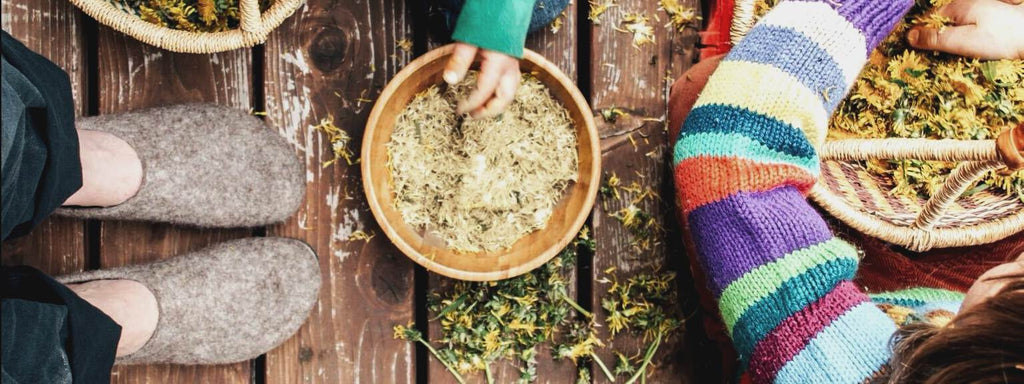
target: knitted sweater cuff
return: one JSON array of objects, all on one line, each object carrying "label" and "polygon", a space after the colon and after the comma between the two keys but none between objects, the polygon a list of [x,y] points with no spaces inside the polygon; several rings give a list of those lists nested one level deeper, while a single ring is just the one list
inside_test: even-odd
[{"label": "knitted sweater cuff", "polygon": [[504,53],[517,58],[522,58],[525,41],[530,22],[535,0],[467,0],[460,13],[456,27],[452,36],[453,40],[464,42],[481,48]]}]

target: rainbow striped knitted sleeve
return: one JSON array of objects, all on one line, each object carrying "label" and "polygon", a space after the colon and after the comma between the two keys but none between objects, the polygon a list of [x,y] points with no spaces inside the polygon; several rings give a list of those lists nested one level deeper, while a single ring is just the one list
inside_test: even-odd
[{"label": "rainbow striped knitted sleeve", "polygon": [[688,220],[701,265],[708,278],[709,289],[717,297],[722,319],[739,355],[740,364],[754,382],[813,383],[860,383],[884,366],[889,356],[889,340],[896,326],[851,282],[859,261],[854,247],[834,237],[823,219],[804,198],[820,172],[815,148],[823,142],[829,116],[854,82],[869,53],[912,5],[912,0],[791,0],[783,2],[763,18],[718,66],[685,121],[674,148],[674,177],[680,206]]}]

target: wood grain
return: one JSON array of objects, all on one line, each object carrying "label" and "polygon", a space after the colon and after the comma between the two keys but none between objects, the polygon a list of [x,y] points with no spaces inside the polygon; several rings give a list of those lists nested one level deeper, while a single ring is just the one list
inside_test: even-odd
[{"label": "wood grain", "polygon": [[[70,79],[76,114],[80,116],[86,113],[86,97],[85,49],[82,30],[82,14],[67,1],[59,0],[22,0],[16,1],[3,0],[2,5],[2,28],[29,48],[54,62],[68,73]],[[3,265],[23,264],[33,266],[48,274],[59,275],[83,270],[86,265],[84,221],[50,217],[25,236],[2,243]]]},{"label": "wood grain", "polygon": [[[251,79],[251,51],[243,50],[207,55],[176,54],[146,45],[105,27],[100,27],[98,39],[98,66],[99,108],[101,115],[158,106],[189,102],[211,102],[246,110],[250,109]],[[186,253],[218,242],[252,235],[250,230],[205,230],[158,224],[119,222],[102,222],[99,237],[101,268],[143,263]],[[244,362],[232,365],[197,367],[162,365],[115,367],[111,381],[123,383],[204,382],[227,383],[250,383],[253,375],[251,362]]]},{"label": "wood grain", "polygon": [[[572,1],[562,15],[563,23],[558,31],[551,31],[550,26],[527,36],[526,47],[539,53],[560,68],[564,74],[574,81],[578,81],[577,67],[579,63],[577,55],[578,32],[579,22],[577,18],[578,8],[577,1]],[[575,381],[577,373],[577,366],[570,361],[564,360],[557,361],[553,360],[549,349],[543,348],[538,353],[538,361],[539,383],[567,383]],[[579,269],[575,268],[569,273],[568,284],[568,294],[578,302],[585,302],[586,298],[580,298],[577,288]],[[500,380],[495,382],[510,382],[519,375],[517,370],[496,378],[508,378],[504,381]]]},{"label": "wood grain", "polygon": [[[664,124],[660,120],[667,118],[667,99],[671,79],[680,74],[693,63],[696,30],[681,33],[664,26],[667,16],[654,1],[623,0],[600,16],[600,24],[591,24],[591,102],[596,115],[609,108],[618,108],[629,113],[612,122],[597,118],[601,136],[605,174],[615,173],[625,186],[634,181],[659,193],[661,200],[649,199],[638,205],[640,209],[652,214],[665,231],[650,250],[638,250],[630,244],[634,237],[609,214],[627,206],[631,202],[599,199],[592,216],[595,237],[598,247],[593,262],[593,295],[590,305],[599,309],[601,297],[607,293],[608,285],[596,281],[606,276],[604,270],[614,267],[620,282],[637,273],[672,270],[685,255],[678,240],[679,232],[671,215],[674,211],[673,194],[669,170],[670,142]],[[683,336],[677,335],[662,343],[654,359],[649,382],[690,382],[684,363]],[[632,36],[617,30],[625,13],[638,12],[649,17],[655,33],[655,43],[632,47]],[[649,344],[640,337],[622,332],[608,344],[611,348],[598,353],[606,364],[614,364],[614,358],[608,350],[617,350],[629,355],[639,352]],[[592,369],[594,382],[608,382],[596,367]],[[599,323],[604,323],[605,311],[598,309],[594,311]],[[697,8],[698,1],[684,0],[684,4]],[[601,329],[601,336],[608,340],[607,327]]]},{"label": "wood grain", "polygon": [[[415,381],[414,346],[392,337],[392,325],[413,321],[413,264],[389,243],[374,221],[363,196],[358,165],[347,165],[344,161],[328,167],[320,165],[331,158],[330,144],[325,137],[310,127],[329,117],[352,136],[351,149],[358,150],[367,115],[373,103],[357,99],[375,99],[382,86],[409,60],[410,54],[395,46],[398,40],[412,37],[405,3],[400,0],[311,0],[271,35],[266,47],[266,117],[293,145],[307,166],[307,199],[296,216],[284,224],[268,229],[271,235],[294,237],[307,241],[318,253],[323,281],[319,301],[297,336],[266,355],[266,383],[410,383]],[[370,241],[350,240],[351,233],[359,230],[375,235]]]}]

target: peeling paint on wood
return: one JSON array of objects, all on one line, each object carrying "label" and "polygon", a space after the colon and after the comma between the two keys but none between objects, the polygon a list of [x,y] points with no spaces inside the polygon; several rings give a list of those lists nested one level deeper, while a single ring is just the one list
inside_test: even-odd
[{"label": "peeling paint on wood", "polygon": [[[305,159],[308,183],[306,201],[296,216],[287,222],[269,229],[269,235],[295,237],[306,240],[318,253],[324,282],[319,303],[298,335],[267,355],[267,383],[411,383],[415,381],[414,349],[405,342],[392,339],[391,324],[411,322],[413,318],[412,285],[412,263],[395,249],[382,234],[367,241],[349,240],[353,233],[359,231],[380,233],[363,200],[358,165],[348,166],[343,161],[324,168],[321,164],[331,156],[330,143],[311,127],[328,117],[353,137],[353,145],[359,146],[370,103],[357,103],[356,98],[373,96],[408,59],[408,55],[396,49],[396,40],[411,34],[404,4],[402,0],[343,1],[309,0],[305,7],[283,23],[267,42],[265,81],[267,120],[279,130]],[[315,353],[306,360],[297,359],[301,347],[311,348]]]}]

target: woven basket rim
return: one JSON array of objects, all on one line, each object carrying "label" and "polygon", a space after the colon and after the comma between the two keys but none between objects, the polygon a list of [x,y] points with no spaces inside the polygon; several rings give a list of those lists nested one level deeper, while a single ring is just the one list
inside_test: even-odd
[{"label": "woven basket rim", "polygon": [[[895,187],[894,180],[890,177],[869,172],[861,161],[839,161],[828,159],[821,162],[821,186],[834,195],[842,197],[849,205],[872,216],[898,226],[908,226],[916,221],[930,199],[919,195],[904,195],[892,192]],[[974,225],[979,222],[995,220],[1012,214],[1024,207],[1024,201],[1001,192],[986,189],[974,192],[969,196],[960,196],[946,211],[931,222],[932,227],[940,227]]]},{"label": "woven basket rim", "polygon": [[[86,14],[107,26],[132,37],[144,43],[173,52],[200,54],[214,53],[250,47],[264,42],[271,31],[276,28],[288,17],[304,4],[306,0],[274,0],[270,8],[261,14],[258,9],[255,1],[240,1],[241,17],[249,20],[240,20],[240,27],[228,31],[214,32],[193,32],[178,30],[149,23],[136,16],[118,8],[107,0],[69,0]],[[253,12],[246,5],[257,7]]]},{"label": "woven basket rim", "polygon": [[990,221],[968,226],[935,228],[928,230],[912,227],[894,225],[851,206],[844,197],[835,194],[820,183],[811,189],[810,196],[815,202],[833,216],[853,228],[865,234],[891,243],[903,246],[913,251],[922,252],[934,248],[945,248],[969,246],[996,242],[1024,230],[1024,210]]}]

